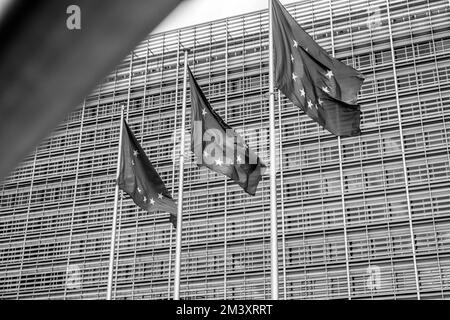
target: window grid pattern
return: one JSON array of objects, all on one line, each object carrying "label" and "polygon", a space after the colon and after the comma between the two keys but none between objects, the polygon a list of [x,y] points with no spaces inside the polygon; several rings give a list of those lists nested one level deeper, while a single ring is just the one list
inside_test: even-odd
[{"label": "window grid pattern", "polygon": [[[284,196],[284,207],[279,213],[279,247],[280,293],[286,292],[286,299],[386,299],[408,299],[417,297],[412,253],[414,245],[421,298],[450,298],[450,164],[450,36],[449,32],[450,5],[447,0],[434,1],[338,0],[305,0],[285,7],[328,52],[334,51],[337,58],[361,71],[366,78],[359,96],[362,112],[362,136],[341,139],[345,213],[342,209],[337,139],[312,121],[281,95],[281,126],[277,125],[277,146],[281,138],[283,165],[277,173],[284,179],[277,193]],[[179,59],[179,45],[191,49],[189,64],[205,94],[219,114],[244,137],[265,162],[269,163],[268,135],[268,19],[267,10],[155,35],[150,35],[99,84],[76,111],[71,114],[0,185],[0,298],[105,299],[121,104],[126,104],[128,122],[168,187],[177,199],[178,173],[175,161],[179,145],[183,75]],[[224,177],[194,165],[189,155],[185,164],[184,217],[181,286],[181,298],[188,299],[228,298],[233,299],[270,299],[269,178],[263,177],[255,197],[250,197],[229,181],[224,195]],[[149,214],[136,207],[127,195],[120,200],[113,294],[116,299],[165,299],[172,296],[175,233],[168,221],[168,213]],[[399,128],[403,130],[409,203],[406,196]],[[388,31],[388,4],[393,34],[393,47],[386,35]],[[395,82],[397,80],[401,123],[398,122]],[[188,124],[190,120],[190,98],[188,89]],[[185,149],[191,149],[188,134]],[[408,215],[408,204],[411,209],[412,222]],[[346,265],[346,248],[350,259]],[[393,74],[394,61],[397,79]]]}]

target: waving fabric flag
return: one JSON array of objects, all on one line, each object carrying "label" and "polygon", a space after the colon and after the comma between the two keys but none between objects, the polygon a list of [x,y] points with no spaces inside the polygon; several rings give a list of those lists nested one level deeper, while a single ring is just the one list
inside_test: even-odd
[{"label": "waving fabric flag", "polygon": [[360,107],[356,102],[358,93],[364,79],[361,73],[330,56],[327,52],[314,41],[279,2],[278,0],[272,0],[273,23],[274,84],[292,103],[300,108],[310,117],[330,132],[338,136],[352,136],[360,134]]},{"label": "waving fabric flag", "polygon": [[258,184],[266,167],[259,158],[248,146],[240,136],[213,110],[196,81],[190,69],[188,68],[190,81],[191,103],[191,149],[195,156],[198,167],[204,166],[216,172],[227,176],[237,183],[250,195],[255,195]]},{"label": "waving fabric flag", "polygon": [[133,133],[124,120],[123,127],[120,166],[118,182],[118,186],[129,195],[140,208],[149,212],[160,211],[165,211],[170,213],[170,220],[176,228],[176,219],[177,207],[175,203],[160,177],[153,166],[135,137]]}]

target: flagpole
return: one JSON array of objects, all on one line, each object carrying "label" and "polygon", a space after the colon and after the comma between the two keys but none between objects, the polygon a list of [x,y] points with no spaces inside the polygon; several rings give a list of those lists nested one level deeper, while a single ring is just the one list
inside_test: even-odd
[{"label": "flagpole", "polygon": [[119,136],[118,156],[117,165],[117,169],[115,185],[115,195],[113,216],[111,238],[110,250],[109,267],[108,276],[107,295],[106,299],[111,300],[112,285],[113,279],[113,273],[114,257],[116,234],[117,217],[118,205],[119,191],[119,187],[117,182],[119,177],[120,171],[121,154],[122,140],[122,135],[124,116],[124,105],[121,108],[121,118]]},{"label": "flagpole", "polygon": [[[173,139],[174,145],[173,152],[172,181],[171,196],[174,197],[175,181],[175,166],[176,168],[175,159],[175,154],[177,139],[176,141],[177,120],[178,98],[179,77],[180,55],[180,31],[178,31],[178,36],[177,59],[176,73],[175,92],[174,115],[174,134]],[[173,233],[173,227],[171,222],[170,231],[169,259],[168,282],[168,299],[170,299],[171,291],[172,262],[172,255]]]},{"label": "flagpole", "polygon": [[281,197],[280,195],[281,205],[281,218],[282,240],[282,258],[283,280],[283,299],[286,300],[286,253],[285,255],[286,249],[286,245],[285,222],[284,197],[284,177],[283,158],[282,135],[282,121],[281,98],[281,94],[280,90],[277,90],[278,110],[279,142],[279,154],[280,178],[280,191]]},{"label": "flagpole", "polygon": [[272,300],[278,300],[278,249],[277,226],[277,210],[276,177],[275,127],[274,94],[274,77],[273,54],[273,33],[272,29],[273,23],[272,4],[272,0],[268,0],[269,14],[269,125],[270,147],[270,209],[271,251],[271,296]]},{"label": "flagpole", "polygon": [[174,294],[174,300],[180,300],[180,280],[181,258],[181,250],[182,222],[182,215],[183,195],[184,173],[184,164],[185,142],[185,134],[186,112],[187,81],[187,62],[188,52],[186,49],[184,52],[184,71],[183,94],[182,109],[181,132],[180,150],[179,175],[178,201],[177,214],[176,246],[175,267]]}]

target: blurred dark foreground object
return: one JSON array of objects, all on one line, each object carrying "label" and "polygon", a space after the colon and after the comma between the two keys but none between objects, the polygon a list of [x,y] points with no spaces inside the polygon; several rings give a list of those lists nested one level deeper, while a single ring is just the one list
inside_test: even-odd
[{"label": "blurred dark foreground object", "polygon": [[[26,155],[31,153],[41,140],[51,132],[93,89],[140,41],[144,39],[181,0],[47,0],[39,1],[15,0],[5,11],[0,22],[0,181],[14,169]],[[81,29],[69,30],[65,22],[73,13],[67,13],[67,8],[72,5],[79,6],[81,13]]]}]

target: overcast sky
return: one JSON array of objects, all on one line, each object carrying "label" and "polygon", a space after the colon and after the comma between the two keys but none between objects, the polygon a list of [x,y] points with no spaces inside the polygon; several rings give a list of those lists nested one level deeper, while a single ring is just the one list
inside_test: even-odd
[{"label": "overcast sky", "polygon": [[[268,8],[268,0],[183,0],[169,15],[156,27],[152,33],[157,33],[171,30],[193,25],[201,23],[251,12]],[[282,5],[283,4],[291,3],[299,0],[281,0]]]}]

